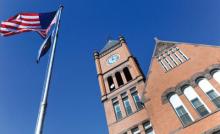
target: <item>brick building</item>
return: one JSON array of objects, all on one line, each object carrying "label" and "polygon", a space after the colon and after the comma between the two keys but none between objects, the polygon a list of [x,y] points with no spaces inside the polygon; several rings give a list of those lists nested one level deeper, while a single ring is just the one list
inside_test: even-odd
[{"label": "brick building", "polygon": [[109,134],[220,134],[220,56],[220,47],[207,45],[177,42],[163,41],[155,39],[155,47],[148,73],[145,79],[145,75],[142,72],[136,59],[130,52],[124,38],[120,36],[119,40],[109,40],[102,50],[99,52],[95,52],[94,55],[101,93],[101,100],[104,106],[108,128],[109,128]]}]

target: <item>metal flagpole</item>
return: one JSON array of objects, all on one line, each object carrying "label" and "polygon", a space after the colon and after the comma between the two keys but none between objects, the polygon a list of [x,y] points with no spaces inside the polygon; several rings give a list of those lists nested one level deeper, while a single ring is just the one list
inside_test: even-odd
[{"label": "metal flagpole", "polygon": [[38,116],[38,118],[35,130],[35,134],[42,134],[42,133],[44,122],[46,112],[47,104],[49,89],[49,88],[51,77],[53,65],[55,52],[56,50],[56,43],[58,34],[60,19],[61,14],[63,7],[64,6],[61,6],[58,11],[57,14],[58,15],[57,22],[54,33],[53,32],[54,36],[55,34],[53,44],[50,56],[49,62],[48,69],[46,77],[44,86],[44,90],[41,102],[39,111]]}]

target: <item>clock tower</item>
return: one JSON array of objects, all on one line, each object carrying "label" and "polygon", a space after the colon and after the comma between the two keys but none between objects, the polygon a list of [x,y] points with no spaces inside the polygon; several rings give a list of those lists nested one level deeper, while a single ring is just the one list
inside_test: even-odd
[{"label": "clock tower", "polygon": [[143,74],[136,59],[131,53],[128,48],[126,41],[122,36],[117,40],[109,40],[104,47],[100,52],[94,52],[94,58],[95,60],[99,84],[101,93],[101,100],[104,106],[108,128],[109,130],[109,134],[145,134],[145,125],[148,125],[148,131],[153,131],[150,123],[146,108],[144,106],[141,100],[141,96],[143,92],[145,84],[145,79]]}]

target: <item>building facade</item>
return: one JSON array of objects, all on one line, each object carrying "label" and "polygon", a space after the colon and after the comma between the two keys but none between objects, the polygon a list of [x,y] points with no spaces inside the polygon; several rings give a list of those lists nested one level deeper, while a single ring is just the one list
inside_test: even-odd
[{"label": "building facade", "polygon": [[101,100],[104,106],[107,122],[109,130],[109,134],[220,134],[220,52],[220,47],[216,46],[166,41],[155,39],[155,47],[148,73],[145,78],[136,59],[131,53],[124,38],[122,36],[117,40],[109,40],[103,49],[99,52],[95,52],[94,55],[101,93]]}]

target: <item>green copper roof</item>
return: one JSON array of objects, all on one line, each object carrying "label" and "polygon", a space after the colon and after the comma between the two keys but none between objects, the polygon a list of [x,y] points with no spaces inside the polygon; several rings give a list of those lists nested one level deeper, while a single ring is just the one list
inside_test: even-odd
[{"label": "green copper roof", "polygon": [[102,53],[115,46],[120,42],[117,40],[109,40],[104,47],[100,52],[101,53]]}]

